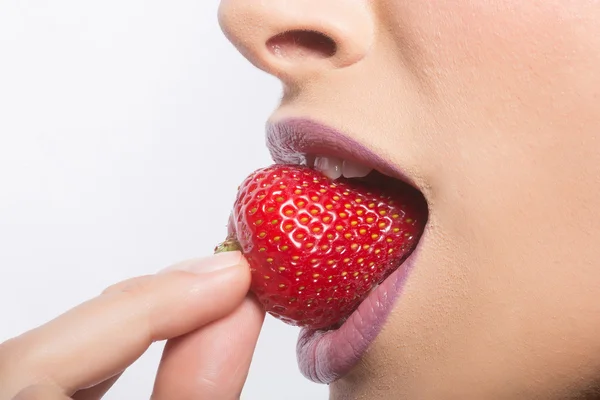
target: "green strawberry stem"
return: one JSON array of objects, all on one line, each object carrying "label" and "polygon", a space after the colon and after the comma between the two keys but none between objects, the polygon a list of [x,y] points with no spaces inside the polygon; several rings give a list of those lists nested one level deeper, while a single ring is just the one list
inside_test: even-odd
[{"label": "green strawberry stem", "polygon": [[238,241],[234,238],[230,237],[216,247],[214,253],[216,254],[224,252],[235,251],[240,251],[242,250],[240,245]]}]

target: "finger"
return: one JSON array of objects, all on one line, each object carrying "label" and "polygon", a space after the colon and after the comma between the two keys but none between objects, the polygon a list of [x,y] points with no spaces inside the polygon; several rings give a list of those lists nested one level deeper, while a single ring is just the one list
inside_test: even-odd
[{"label": "finger", "polygon": [[[152,342],[182,335],[228,314],[242,302],[249,288],[250,277],[249,268],[239,252],[231,252],[185,264],[166,273],[138,278],[110,288],[104,294],[81,305],[43,326],[14,339],[8,349],[10,355],[0,354],[12,360],[16,376],[6,383],[15,390],[26,386],[40,376],[47,377],[70,394],[81,388],[86,388],[104,381],[122,371],[140,356]],[[0,383],[0,395],[6,388]]]},{"label": "finger", "polygon": [[52,385],[34,385],[26,388],[17,394],[12,400],[71,400],[61,389],[56,386]]},{"label": "finger", "polygon": [[265,315],[264,310],[254,297],[249,296],[233,313],[200,329],[185,336],[171,340],[166,345],[158,372],[152,400],[189,399],[200,400],[204,399],[219,400],[227,400],[238,399],[246,379],[251,360]]},{"label": "finger", "polygon": [[72,396],[72,400],[100,400],[116,382],[122,374],[119,374],[101,383],[90,388],[78,391]]}]

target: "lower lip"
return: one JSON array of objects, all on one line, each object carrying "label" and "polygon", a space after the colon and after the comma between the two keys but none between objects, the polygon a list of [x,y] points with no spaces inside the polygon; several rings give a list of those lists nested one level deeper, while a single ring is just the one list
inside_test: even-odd
[{"label": "lower lip", "polygon": [[403,288],[407,277],[415,262],[418,247],[402,264],[399,268],[395,271],[374,290],[367,297],[342,325],[337,330],[325,331],[302,329],[297,345],[297,357],[301,372],[309,379],[317,383],[330,384],[345,375],[356,365],[371,343],[377,337]]}]

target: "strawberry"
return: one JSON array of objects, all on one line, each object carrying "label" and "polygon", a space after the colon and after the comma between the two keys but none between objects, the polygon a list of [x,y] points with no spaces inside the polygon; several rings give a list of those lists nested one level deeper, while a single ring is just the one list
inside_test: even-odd
[{"label": "strawberry", "polygon": [[228,239],[215,250],[222,251],[240,249],[249,261],[252,277],[251,290],[270,314],[289,324],[317,329],[328,328],[343,320],[353,311],[369,292],[392,272],[414,248],[424,228],[427,216],[426,204],[420,193],[405,184],[393,180],[394,187],[387,186],[383,191],[371,182],[354,179],[331,180],[319,172],[304,166],[276,165],[253,172],[240,186],[230,221]]}]

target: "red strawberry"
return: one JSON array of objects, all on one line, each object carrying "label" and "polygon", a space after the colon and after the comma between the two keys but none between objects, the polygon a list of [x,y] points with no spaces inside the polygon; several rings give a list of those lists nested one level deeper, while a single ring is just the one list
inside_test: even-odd
[{"label": "red strawberry", "polygon": [[387,186],[383,191],[367,181],[342,179],[333,181],[317,171],[303,166],[275,165],[254,172],[244,181],[239,190],[229,225],[229,238],[216,250],[241,249],[250,264],[252,275],[251,289],[270,314],[290,324],[318,329],[329,327],[341,321],[351,313],[372,288],[385,279],[414,248],[424,228],[427,216],[426,204],[420,193],[404,184],[394,181],[394,187]]}]

